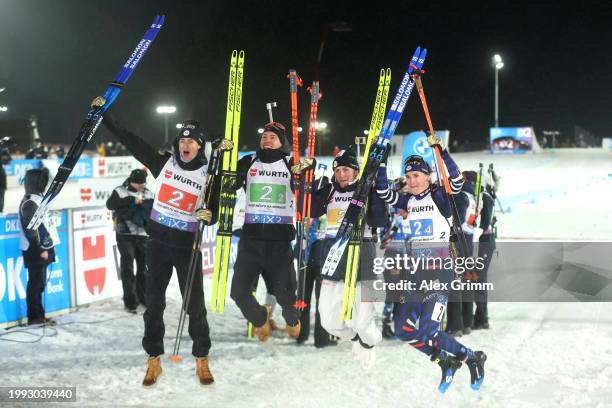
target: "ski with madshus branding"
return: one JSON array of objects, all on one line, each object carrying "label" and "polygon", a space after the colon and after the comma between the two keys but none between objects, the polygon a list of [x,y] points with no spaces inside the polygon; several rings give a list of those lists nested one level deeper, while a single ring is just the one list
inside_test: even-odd
[{"label": "ski with madshus branding", "polygon": [[165,16],[157,15],[142,39],[131,54],[114,79],[107,88],[103,96],[98,96],[93,100],[85,121],[81,126],[77,137],[72,144],[62,163],[59,167],[58,171],[38,208],[27,227],[30,231],[37,229],[43,221],[50,204],[61,191],[87,145],[94,135],[103,118],[103,113],[107,111],[115,100],[142,58],[156,37],[165,20]]},{"label": "ski with madshus branding", "polygon": [[393,136],[405,107],[415,84],[413,76],[413,71],[420,71],[423,65],[428,50],[417,47],[393,101],[379,135],[369,154],[362,176],[359,180],[352,198],[341,224],[334,243],[325,261],[321,274],[329,276],[333,275],[346,249],[352,234],[357,225],[374,182],[378,169],[386,154],[390,141]]},{"label": "ski with madshus branding", "polygon": [[231,54],[226,116],[225,138],[231,140],[234,147],[231,151],[223,152],[221,164],[221,186],[219,204],[219,213],[213,272],[213,277],[211,301],[213,314],[218,311],[223,315],[227,290],[227,281],[229,266],[231,243],[234,209],[236,202],[236,190],[238,145],[241,111],[243,78],[244,74],[244,51],[239,52],[235,50]]}]

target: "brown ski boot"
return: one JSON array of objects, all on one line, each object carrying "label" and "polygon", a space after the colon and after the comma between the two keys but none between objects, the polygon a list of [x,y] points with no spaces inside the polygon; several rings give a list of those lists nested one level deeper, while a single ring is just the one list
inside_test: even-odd
[{"label": "brown ski boot", "polygon": [[262,326],[258,327],[254,327],[253,334],[258,337],[261,342],[265,342],[268,340],[271,330],[270,320],[271,308],[269,305],[263,305],[266,309],[267,313],[267,317],[265,322]]},{"label": "brown ski boot", "polygon": [[142,385],[145,387],[150,387],[156,384],[158,379],[162,372],[160,357],[158,356],[154,357],[150,356],[147,361],[147,369]]},{"label": "brown ski boot", "polygon": [[286,328],[288,335],[292,338],[297,339],[299,336],[301,329],[301,322],[298,320],[296,324],[292,326],[291,326],[287,324]]},{"label": "brown ski boot", "polygon": [[196,373],[202,386],[209,385],[213,383],[214,379],[210,371],[209,366],[209,362],[207,357],[200,357],[196,359]]}]

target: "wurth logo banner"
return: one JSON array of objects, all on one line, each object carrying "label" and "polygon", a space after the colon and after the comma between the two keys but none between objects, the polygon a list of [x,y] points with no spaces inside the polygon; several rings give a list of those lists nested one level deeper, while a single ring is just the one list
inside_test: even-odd
[{"label": "wurth logo banner", "polygon": [[[70,193],[68,204],[72,207],[105,206],[113,191],[117,187],[125,183],[126,177],[118,177],[116,178],[102,178],[94,180],[78,180],[76,189],[65,190]],[[147,188],[154,192],[156,191],[156,185],[155,180],[151,175],[147,179]]]},{"label": "wurth logo banner", "polygon": [[[12,326],[16,322],[27,317],[26,295],[28,276],[27,269],[24,264],[22,253],[19,247],[20,236],[17,215],[2,215],[0,219],[0,327]],[[70,305],[70,285],[68,261],[67,234],[67,221],[66,210],[54,214],[58,235],[59,242],[55,248],[57,262],[48,266],[47,270],[45,290],[43,294],[43,304],[47,313],[68,309]]]},{"label": "wurth logo banner", "polygon": [[127,177],[133,169],[145,167],[132,156],[123,156],[121,157],[101,157],[93,159],[93,177]]},{"label": "wurth logo banner", "polygon": [[78,187],[74,193],[75,195],[71,201],[78,204],[74,205],[79,207],[86,206],[105,206],[106,202],[116,187],[122,184],[126,180],[123,178],[117,178],[113,179],[82,180],[77,181]]},{"label": "wurth logo banner", "polygon": [[[75,226],[74,235],[74,260],[76,279],[76,294],[77,306],[108,298],[122,295],[122,288],[118,268],[118,252],[116,255],[114,249],[116,245],[115,234],[111,225],[104,227],[87,228],[86,222],[82,230]],[[75,222],[77,216],[75,211]]]},{"label": "wurth logo banner", "polygon": [[93,209],[77,210],[73,210],[73,225],[75,229],[99,227],[106,227],[112,224],[112,212],[104,208],[91,208]]}]

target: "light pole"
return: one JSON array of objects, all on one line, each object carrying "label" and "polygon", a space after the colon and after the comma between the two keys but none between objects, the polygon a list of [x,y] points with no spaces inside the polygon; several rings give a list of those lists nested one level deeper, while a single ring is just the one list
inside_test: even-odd
[{"label": "light pole", "polygon": [[319,81],[319,69],[321,62],[324,48],[329,30],[333,32],[352,32],[352,27],[351,23],[343,21],[337,21],[337,22],[325,24],[323,28],[321,39],[314,70],[314,79]]},{"label": "light pole", "polygon": [[164,140],[167,145],[168,141],[168,115],[176,112],[176,107],[174,106],[158,106],[155,111],[159,114],[163,114],[164,116],[165,128],[165,136]]},{"label": "light pole", "polygon": [[497,129],[499,125],[499,78],[498,80],[499,74],[499,70],[503,68],[504,64],[502,58],[499,54],[495,54],[492,58],[492,64],[495,70],[495,115],[494,120],[495,118],[494,125]]}]

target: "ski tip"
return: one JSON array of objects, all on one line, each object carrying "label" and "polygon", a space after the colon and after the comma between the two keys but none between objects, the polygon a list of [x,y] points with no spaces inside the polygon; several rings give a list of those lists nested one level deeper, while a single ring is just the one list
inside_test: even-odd
[{"label": "ski tip", "polygon": [[419,61],[422,65],[422,63],[425,58],[427,54],[427,49],[425,48],[424,47],[421,53],[419,59]]},{"label": "ski tip", "polygon": [[170,356],[170,361],[174,363],[178,363],[182,361],[182,357],[179,355],[175,354]]},{"label": "ski tip", "polygon": [[151,27],[154,28],[161,28],[165,21],[165,15],[159,14],[155,16],[153,23]]}]

